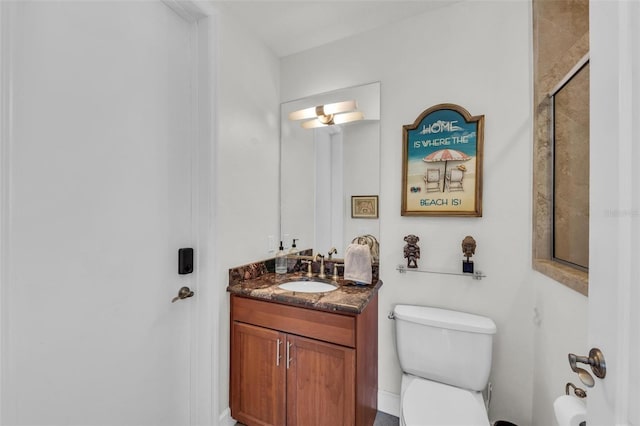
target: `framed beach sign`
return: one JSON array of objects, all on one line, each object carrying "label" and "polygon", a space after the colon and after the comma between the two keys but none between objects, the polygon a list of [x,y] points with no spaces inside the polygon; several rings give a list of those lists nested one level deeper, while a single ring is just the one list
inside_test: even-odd
[{"label": "framed beach sign", "polygon": [[401,215],[406,216],[482,216],[482,172],[484,115],[474,117],[463,107],[453,104],[439,104],[424,111],[413,124],[403,125],[403,160],[402,201]]}]

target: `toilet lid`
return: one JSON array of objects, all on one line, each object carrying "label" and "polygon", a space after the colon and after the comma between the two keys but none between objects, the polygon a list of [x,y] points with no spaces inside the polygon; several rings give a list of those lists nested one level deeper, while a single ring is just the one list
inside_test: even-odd
[{"label": "toilet lid", "polygon": [[466,426],[489,426],[488,416],[480,393],[462,389],[436,382],[415,378],[404,391],[402,402],[402,414],[405,426],[443,426],[447,425]]}]

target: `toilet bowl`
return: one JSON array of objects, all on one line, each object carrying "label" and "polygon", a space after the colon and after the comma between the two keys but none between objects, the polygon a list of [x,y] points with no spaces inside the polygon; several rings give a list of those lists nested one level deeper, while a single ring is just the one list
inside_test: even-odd
[{"label": "toilet bowl", "polygon": [[409,305],[397,305],[393,311],[396,322],[396,340],[398,357],[403,371],[401,391],[401,408],[400,423],[404,426],[490,426],[482,391],[487,386],[491,364],[493,335],[496,331],[495,323],[489,318],[461,312],[429,307]]},{"label": "toilet bowl", "polygon": [[401,408],[400,425],[408,426],[490,426],[484,400],[481,392],[475,392],[405,374],[402,379]]}]

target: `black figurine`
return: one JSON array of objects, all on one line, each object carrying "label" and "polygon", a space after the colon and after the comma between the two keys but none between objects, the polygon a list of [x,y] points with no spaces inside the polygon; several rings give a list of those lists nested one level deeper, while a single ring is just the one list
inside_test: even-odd
[{"label": "black figurine", "polygon": [[463,273],[474,273],[474,262],[469,260],[475,253],[476,246],[476,242],[472,236],[466,236],[462,242],[462,250],[465,256],[466,256],[466,260],[463,260]]},{"label": "black figurine", "polygon": [[404,237],[404,241],[408,243],[404,247],[404,257],[407,258],[407,268],[418,268],[417,261],[420,257],[420,248],[417,244],[420,238],[415,235],[411,234]]}]

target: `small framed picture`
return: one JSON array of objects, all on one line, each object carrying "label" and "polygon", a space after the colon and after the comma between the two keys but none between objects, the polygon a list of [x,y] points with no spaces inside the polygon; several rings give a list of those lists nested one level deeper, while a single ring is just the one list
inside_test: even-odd
[{"label": "small framed picture", "polygon": [[351,218],[378,218],[378,195],[371,195],[367,196],[351,196]]}]

